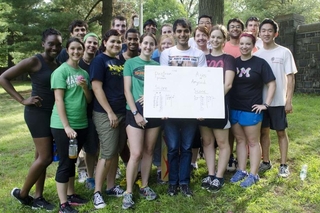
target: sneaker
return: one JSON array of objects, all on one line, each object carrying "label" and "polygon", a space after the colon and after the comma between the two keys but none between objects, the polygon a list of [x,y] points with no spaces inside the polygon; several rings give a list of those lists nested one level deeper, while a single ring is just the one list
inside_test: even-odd
[{"label": "sneaker", "polygon": [[87,174],[86,171],[82,169],[83,170],[79,170],[78,173],[78,182],[80,183],[84,183],[88,177],[87,178]]},{"label": "sneaker", "polygon": [[22,191],[18,188],[14,188],[11,192],[11,195],[18,200],[21,204],[31,206],[33,201],[33,197],[29,195],[27,197],[23,198],[20,197],[20,191]]},{"label": "sneaker", "polygon": [[94,193],[93,198],[93,203],[95,208],[97,209],[101,209],[105,207],[106,207],[106,203],[105,203],[101,194],[100,191],[98,191]]},{"label": "sneaker", "polygon": [[254,175],[250,173],[246,179],[242,182],[241,182],[240,186],[244,188],[250,187],[251,186],[257,182],[259,181],[259,175]]},{"label": "sneaker", "polygon": [[224,183],[223,178],[221,182],[220,182],[218,178],[214,178],[210,183],[210,187],[208,189],[209,193],[210,192],[216,193],[219,192],[222,187],[223,187]]},{"label": "sneaker", "polygon": [[188,184],[183,184],[181,185],[180,186],[180,190],[183,195],[187,197],[192,197],[193,195],[193,194]]},{"label": "sneaker", "polygon": [[161,177],[161,171],[157,171],[157,183],[160,184],[166,184],[166,181],[163,181]]},{"label": "sneaker", "polygon": [[114,186],[114,187],[110,189],[105,191],[108,196],[121,197],[122,197],[124,192],[126,192],[118,185]]},{"label": "sneaker", "polygon": [[119,167],[117,169],[116,175],[116,179],[120,179],[122,175]]},{"label": "sneaker", "polygon": [[83,205],[84,204],[88,202],[89,201],[85,199],[76,194],[72,194],[74,195],[67,195],[67,199],[69,204],[73,206]]},{"label": "sneaker", "polygon": [[271,161],[269,161],[269,163],[262,162],[260,163],[258,173],[262,173],[266,172],[266,171],[271,169],[272,167]]},{"label": "sneaker", "polygon": [[140,188],[139,192],[141,197],[143,197],[147,199],[148,200],[153,200],[157,198],[157,195],[150,187],[146,186],[148,187]]},{"label": "sneaker", "polygon": [[78,211],[72,208],[68,202],[65,203],[60,205],[59,213],[78,213]]},{"label": "sneaker", "polygon": [[139,187],[140,189],[142,187],[142,183],[141,172],[138,172],[137,179],[136,178],[135,185],[136,183]]},{"label": "sneaker", "polygon": [[238,170],[237,170],[235,174],[234,174],[230,180],[231,183],[235,183],[243,179],[247,176],[248,176],[248,173],[246,171]]},{"label": "sneaker", "polygon": [[95,179],[93,178],[87,178],[85,182],[85,184],[86,188],[90,190],[94,190],[95,188]]},{"label": "sneaker", "polygon": [[202,179],[201,188],[204,189],[208,189],[210,186],[211,178],[212,177],[208,176]]},{"label": "sneaker", "polygon": [[55,206],[47,201],[42,197],[39,197],[33,200],[32,209],[42,209],[40,208],[47,210],[47,211],[51,211],[54,210]]},{"label": "sneaker", "polygon": [[168,195],[173,196],[177,195],[178,193],[178,186],[176,185],[169,185],[168,192],[167,190]]},{"label": "sneaker", "polygon": [[229,161],[227,165],[227,171],[232,172],[236,170],[237,166],[237,160],[232,156],[230,156]]},{"label": "sneaker", "polygon": [[124,178],[120,181],[119,185],[122,187],[125,187],[126,185],[126,178]]},{"label": "sneaker", "polygon": [[289,176],[290,175],[289,168],[287,165],[281,165],[279,169],[279,174],[278,175],[285,178]]},{"label": "sneaker", "polygon": [[123,201],[122,208],[125,209],[132,208],[134,205],[135,204],[132,198],[132,193],[126,193],[126,191],[123,195]]}]

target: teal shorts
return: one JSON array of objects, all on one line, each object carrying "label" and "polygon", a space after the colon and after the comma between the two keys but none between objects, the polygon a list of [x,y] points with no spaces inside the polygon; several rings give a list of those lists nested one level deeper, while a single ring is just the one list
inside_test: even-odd
[{"label": "teal shorts", "polygon": [[262,121],[263,117],[263,113],[255,114],[257,113],[244,111],[238,110],[231,110],[230,113],[230,119],[231,125],[233,125],[237,123],[242,126],[253,126],[257,124]]}]

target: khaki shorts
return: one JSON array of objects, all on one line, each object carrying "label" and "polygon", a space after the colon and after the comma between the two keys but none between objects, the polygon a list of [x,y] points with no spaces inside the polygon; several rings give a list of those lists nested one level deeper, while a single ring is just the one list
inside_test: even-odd
[{"label": "khaki shorts", "polygon": [[96,127],[100,142],[100,158],[105,159],[107,160],[112,158],[116,153],[121,152],[127,139],[125,127],[125,115],[123,114],[117,114],[118,120],[119,120],[119,124],[117,128],[111,128],[110,125],[110,121],[107,114],[108,113],[104,113],[93,111],[93,121]]}]

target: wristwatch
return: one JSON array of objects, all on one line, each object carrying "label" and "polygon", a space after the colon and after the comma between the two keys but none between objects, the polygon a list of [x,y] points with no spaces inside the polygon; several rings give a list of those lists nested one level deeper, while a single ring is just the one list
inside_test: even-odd
[{"label": "wristwatch", "polygon": [[138,113],[138,111],[133,111],[132,113],[135,117]]},{"label": "wristwatch", "polygon": [[265,103],[263,104],[268,110],[269,106],[269,105]]}]

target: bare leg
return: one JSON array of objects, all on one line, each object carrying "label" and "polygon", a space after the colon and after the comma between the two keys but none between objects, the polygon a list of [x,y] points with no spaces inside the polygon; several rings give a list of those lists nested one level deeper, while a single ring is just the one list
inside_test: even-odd
[{"label": "bare leg", "polygon": [[109,170],[107,174],[107,189],[110,189],[114,187],[115,185],[115,180],[118,164],[119,157],[117,153],[112,159]]},{"label": "bare leg", "polygon": [[281,160],[281,164],[286,164],[287,160],[288,146],[289,141],[288,136],[286,130],[281,130],[283,131],[277,131],[279,147],[280,149]]},{"label": "bare leg", "polygon": [[229,160],[230,152],[230,147],[228,142],[229,142],[228,138],[229,134],[229,130],[227,129],[214,129],[213,131],[217,142],[219,147],[219,155],[217,172],[216,177],[221,178],[223,178],[225,170]]},{"label": "bare leg", "polygon": [[249,145],[250,153],[250,173],[256,175],[258,172],[258,170],[261,158],[261,150],[260,141],[259,143],[260,136],[261,122],[256,125],[252,126],[247,126],[243,127]]},{"label": "bare leg", "polygon": [[269,162],[270,160],[270,143],[271,145],[270,136],[270,128],[262,128],[261,131],[260,144],[261,144],[263,160],[265,162]]},{"label": "bare leg", "polygon": [[21,190],[20,195],[22,198],[26,197],[34,184],[36,183],[36,191],[35,198],[42,196],[44,185],[46,172],[46,168],[51,164],[52,160],[52,138],[50,137],[46,137],[42,138],[33,138],[36,149],[36,154],[35,156],[36,158],[30,168],[24,184]]},{"label": "bare leg", "polygon": [[153,152],[156,141],[157,140],[160,129],[160,127],[155,127],[157,128],[153,128],[145,130],[144,138],[143,151],[143,155],[141,161],[141,169],[142,187],[143,187],[148,185],[148,181],[152,164],[153,158]]},{"label": "bare leg", "polygon": [[[207,166],[209,175],[214,175],[215,173],[215,156],[214,141],[214,137],[213,132],[210,128],[202,126],[200,126],[200,131],[202,136],[202,140],[203,150]],[[228,158],[229,160],[229,155]]]},{"label": "bare leg", "polygon": [[245,171],[246,170],[247,158],[247,150],[246,137],[243,128],[237,123],[233,125],[232,126],[232,130],[233,134],[236,139],[237,146],[236,147],[237,156],[238,162],[238,169]]},{"label": "bare leg", "polygon": [[94,168],[97,161],[97,154],[94,155],[87,153],[85,155],[85,161],[87,170],[88,178],[93,178],[94,176]]}]

